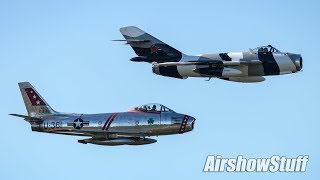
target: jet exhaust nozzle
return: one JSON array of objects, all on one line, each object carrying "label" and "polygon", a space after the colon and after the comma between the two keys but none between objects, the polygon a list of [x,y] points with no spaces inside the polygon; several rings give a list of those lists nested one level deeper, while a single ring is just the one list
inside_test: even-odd
[{"label": "jet exhaust nozzle", "polygon": [[158,63],[154,63],[156,62],[152,63],[152,71],[154,74],[161,75],[160,70]]}]

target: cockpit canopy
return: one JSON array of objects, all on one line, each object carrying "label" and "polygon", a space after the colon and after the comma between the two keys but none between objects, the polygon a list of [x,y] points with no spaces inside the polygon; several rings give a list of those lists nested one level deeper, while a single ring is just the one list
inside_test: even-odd
[{"label": "cockpit canopy", "polygon": [[135,111],[148,112],[153,113],[170,112],[174,112],[174,111],[170,109],[163,105],[156,103],[151,103],[143,105],[133,108],[131,111]]},{"label": "cockpit canopy", "polygon": [[264,52],[262,53],[269,52],[276,53],[280,53],[282,52],[270,45],[267,46],[261,46],[253,49],[254,54],[255,53],[257,53]]}]

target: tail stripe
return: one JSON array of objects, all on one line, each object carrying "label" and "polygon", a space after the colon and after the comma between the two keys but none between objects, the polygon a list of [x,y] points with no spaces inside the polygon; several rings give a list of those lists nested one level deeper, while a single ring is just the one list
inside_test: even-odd
[{"label": "tail stripe", "polygon": [[49,106],[49,105],[41,96],[32,85],[28,82],[22,82],[18,83],[21,93],[23,100],[27,110],[29,116],[32,116],[46,114],[50,114],[59,113],[55,111]]},{"label": "tail stripe", "polygon": [[45,103],[37,93],[36,91],[31,88],[25,88],[25,91],[30,101],[33,106],[41,106],[46,105]]}]

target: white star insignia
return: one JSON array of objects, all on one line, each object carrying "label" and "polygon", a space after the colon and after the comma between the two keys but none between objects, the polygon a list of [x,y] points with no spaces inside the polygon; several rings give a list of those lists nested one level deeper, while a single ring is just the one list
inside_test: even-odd
[{"label": "white star insignia", "polygon": [[32,89],[30,92],[31,93],[33,93]]},{"label": "white star insignia", "polygon": [[81,128],[81,126],[82,122],[78,120],[74,122],[76,129],[77,127]]},{"label": "white star insignia", "polygon": [[33,97],[35,100],[37,96],[35,95]]},{"label": "white star insignia", "polygon": [[40,105],[40,101],[38,99],[36,102],[37,105]]}]

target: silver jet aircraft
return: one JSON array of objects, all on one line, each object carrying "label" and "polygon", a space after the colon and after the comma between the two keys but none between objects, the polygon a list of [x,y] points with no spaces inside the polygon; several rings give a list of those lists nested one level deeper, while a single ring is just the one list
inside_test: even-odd
[{"label": "silver jet aircraft", "polygon": [[133,108],[127,112],[104,113],[98,114],[78,114],[60,113],[52,109],[49,105],[32,86],[29,82],[22,82],[18,84],[28,113],[28,115],[10,114],[11,115],[23,118],[31,124],[32,131],[69,135],[84,136],[89,136],[92,138],[78,140],[79,143],[87,144],[88,143],[102,145],[141,145],[155,143],[155,139],[147,138],[145,137],[154,136],[176,134],[181,134],[193,130],[195,121],[195,118],[188,115],[177,113],[170,109],[160,104],[148,104]]},{"label": "silver jet aircraft", "polygon": [[171,77],[183,79],[190,77],[205,77],[210,78],[214,77],[229,81],[240,82],[260,82],[266,79],[262,76],[296,73],[302,69],[302,58],[300,54],[282,52],[270,45],[251,49],[247,52],[235,52],[211,54],[191,55],[186,55],[149,34],[138,28],[133,26],[120,28],[120,31],[126,40],[114,40],[117,41],[126,41],[126,43],[130,45],[138,56],[131,59],[131,61],[138,62],[145,62],[152,63],[152,71],[156,74]]}]

